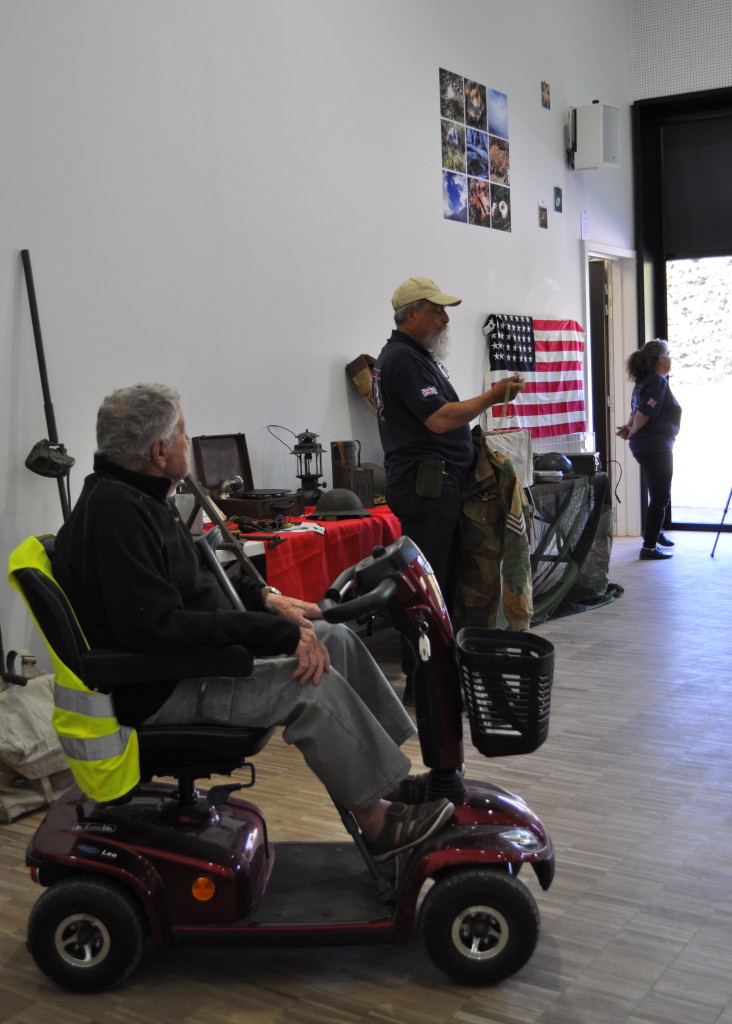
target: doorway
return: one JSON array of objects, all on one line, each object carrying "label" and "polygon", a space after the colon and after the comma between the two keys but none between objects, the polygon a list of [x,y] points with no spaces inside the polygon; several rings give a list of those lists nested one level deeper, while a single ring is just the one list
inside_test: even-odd
[{"label": "doorway", "polygon": [[674,446],[674,474],[672,488],[672,526],[688,529],[710,529],[719,525],[732,482],[732,471],[728,456],[727,441],[732,392],[732,256],[714,256],[702,258],[673,259],[666,262],[667,329],[672,363],[670,378],[672,390],[682,407],[682,427]]},{"label": "doorway", "polygon": [[601,466],[607,466],[611,482],[609,443],[609,397],[611,390],[609,380],[609,323],[612,300],[610,290],[609,262],[598,257],[590,257],[588,264],[589,282],[589,336],[590,340],[589,367],[592,418],[591,427],[595,435],[595,448],[599,455]]},{"label": "doorway", "polygon": [[586,394],[588,401],[588,421],[595,432],[595,450],[603,451],[601,467],[610,476],[614,527],[615,536],[639,536],[641,531],[640,473],[626,443],[616,437],[616,430],[627,418],[631,390],[625,372],[626,359],[637,346],[637,277],[635,252],[604,243],[585,241],[583,245],[585,277],[585,303],[584,320],[588,335],[586,358]]}]

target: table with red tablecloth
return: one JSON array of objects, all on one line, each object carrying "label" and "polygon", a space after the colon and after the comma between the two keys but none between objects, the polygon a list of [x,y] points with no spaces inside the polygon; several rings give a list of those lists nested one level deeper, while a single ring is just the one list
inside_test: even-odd
[{"label": "table with red tablecloth", "polygon": [[[265,546],[266,581],[287,595],[311,601],[321,600],[329,586],[344,569],[370,554],[374,546],[380,544],[389,545],[401,535],[400,522],[386,505],[369,508],[370,515],[364,518],[319,522],[326,533],[283,531],[277,535],[283,539],[282,543]],[[312,522],[312,520],[287,517],[290,522]]]}]

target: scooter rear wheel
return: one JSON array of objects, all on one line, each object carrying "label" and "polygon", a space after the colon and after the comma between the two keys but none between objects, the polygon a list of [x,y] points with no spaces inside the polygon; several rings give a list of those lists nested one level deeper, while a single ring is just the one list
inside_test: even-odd
[{"label": "scooter rear wheel", "polygon": [[535,948],[539,932],[539,912],[532,895],[523,883],[508,875],[492,869],[466,869],[436,881],[425,897],[421,915],[421,925],[424,944],[435,965],[462,984],[491,985],[515,973],[529,960]]},{"label": "scooter rear wheel", "polygon": [[117,885],[96,879],[69,877],[56,882],[42,894],[33,908],[29,919],[27,945],[38,967],[52,980],[66,989],[78,992],[94,992],[108,989],[122,982],[137,967],[144,949],[146,934],[142,914],[133,896]]}]

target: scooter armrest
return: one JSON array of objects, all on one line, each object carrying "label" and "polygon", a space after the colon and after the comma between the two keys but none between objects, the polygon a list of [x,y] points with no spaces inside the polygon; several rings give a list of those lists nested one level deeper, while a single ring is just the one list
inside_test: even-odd
[{"label": "scooter armrest", "polygon": [[252,656],[246,648],[235,645],[219,649],[202,648],[167,654],[151,655],[124,651],[95,649],[81,654],[81,661],[84,681],[91,688],[104,691],[120,685],[170,681],[203,676],[245,676],[251,673],[253,662]]}]

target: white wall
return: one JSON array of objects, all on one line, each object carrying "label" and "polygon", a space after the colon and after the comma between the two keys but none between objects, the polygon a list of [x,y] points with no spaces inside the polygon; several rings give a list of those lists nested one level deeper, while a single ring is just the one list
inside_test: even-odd
[{"label": "white wall", "polygon": [[[317,431],[326,449],[331,440],[359,437],[365,461],[380,458],[374,418],[346,381],[344,365],[361,352],[378,353],[391,328],[389,297],[398,282],[416,273],[429,276],[465,299],[453,317],[452,377],[463,398],[478,392],[485,346],[480,327],[488,311],[583,318],[583,254],[579,213],[588,212],[592,240],[632,249],[630,152],[624,0],[516,0],[512,5],[485,0],[278,0],[0,0],[0,135],[3,153],[0,198],[0,329],[2,445],[0,449],[0,552],[3,557],[29,531],[58,528],[61,510],[55,482],[32,476],[22,465],[33,442],[47,435],[18,250],[31,251],[59,435],[78,462],[71,481],[74,498],[91,463],[95,410],[109,389],[140,380],[160,380],[180,386],[191,433],[246,432],[256,484],[296,487],[294,458],[266,432],[267,423]],[[438,67],[469,76],[509,95],[513,230],[510,234],[447,222],[441,217]],[[621,168],[573,174],[565,166],[563,129],[567,108],[597,99],[621,108]],[[28,643],[31,635],[13,595],[1,589],[0,615],[7,646]],[[538,201],[550,204],[549,230],[538,229]],[[564,213],[550,211],[554,186],[564,189]],[[540,107],[540,81],[551,83],[551,110]]]}]

